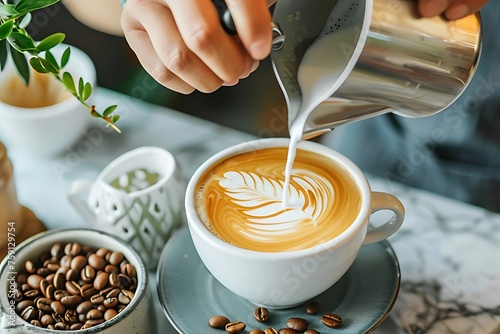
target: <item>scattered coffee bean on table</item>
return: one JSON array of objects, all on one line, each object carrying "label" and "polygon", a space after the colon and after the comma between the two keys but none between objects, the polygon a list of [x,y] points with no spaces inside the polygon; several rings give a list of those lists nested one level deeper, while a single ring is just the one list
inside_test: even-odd
[{"label": "scattered coffee bean on table", "polygon": [[257,329],[253,329],[255,330],[252,330],[248,333],[251,334],[265,334],[265,332],[262,332],[264,331]]},{"label": "scattered coffee bean on table", "polygon": [[296,331],[289,328],[282,328],[277,332],[280,334],[297,334],[300,333]]},{"label": "scattered coffee bean on table", "polygon": [[309,329],[305,331],[304,334],[319,334],[321,333],[315,330]]},{"label": "scattered coffee bean on table", "polygon": [[246,327],[246,324],[240,321],[234,321],[236,322],[231,322],[227,324],[226,323],[225,329],[227,333],[233,334],[242,332]]},{"label": "scattered coffee bean on table", "polygon": [[269,311],[265,308],[261,307],[257,307],[254,311],[254,317],[257,321],[262,323],[268,321],[269,317]]},{"label": "scattered coffee bean on table", "polygon": [[299,332],[304,332],[307,328],[309,324],[308,321],[302,318],[289,318],[286,324],[288,328]]},{"label": "scattered coffee bean on table", "polygon": [[225,327],[230,321],[227,317],[219,315],[215,315],[210,318],[208,322],[209,324],[212,328],[221,329],[225,329]]},{"label": "scattered coffee bean on table", "polygon": [[[47,252],[43,252],[38,258],[27,260],[24,264],[24,270],[17,275],[16,286],[15,310],[20,317],[32,325],[53,330],[77,330],[90,328],[111,319],[124,310],[134,297],[137,286],[137,276],[135,267],[128,262],[121,252],[110,251],[105,248],[94,249],[76,242],[56,243]],[[108,268],[109,272],[103,269]]]},{"label": "scattered coffee bean on table", "polygon": [[272,328],[266,328],[265,330],[265,334],[279,334],[279,333],[276,329]]},{"label": "scattered coffee bean on table", "polygon": [[318,312],[320,308],[320,304],[317,302],[313,301],[309,303],[308,303],[306,307],[306,313],[308,314],[312,314],[312,315],[317,313]]},{"label": "scattered coffee bean on table", "polygon": [[342,319],[339,315],[332,313],[327,313],[322,317],[321,322],[326,326],[332,328],[336,328],[340,327],[342,323]]}]

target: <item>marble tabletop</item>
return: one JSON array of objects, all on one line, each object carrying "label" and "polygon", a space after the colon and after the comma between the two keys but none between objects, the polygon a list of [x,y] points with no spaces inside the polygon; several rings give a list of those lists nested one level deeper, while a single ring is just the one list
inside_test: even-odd
[{"label": "marble tabletop", "polygon": [[[391,314],[374,333],[444,333],[462,333],[473,334],[500,333],[500,215],[437,195],[370,177],[370,182],[373,190],[390,192],[396,195],[406,207],[406,218],[401,230],[389,239],[399,260],[401,269],[401,290]],[[149,104],[125,95],[100,88],[95,91],[95,104],[100,105],[119,104],[122,118],[119,123],[123,133],[119,134],[99,123],[85,133],[79,143],[54,158],[40,157],[9,147],[9,155],[14,165],[17,190],[20,202],[30,208],[49,228],[86,226],[84,222],[65,197],[70,185],[76,179],[93,179],[113,159],[134,148],[142,146],[157,146],[165,148],[174,155],[185,177],[189,177],[204,160],[217,151],[234,144],[253,139],[250,135],[224,127],[166,108]],[[163,333],[175,333],[158,305],[156,315]],[[156,289],[152,283],[152,290],[156,298]],[[151,273],[153,283],[156,277]]]}]

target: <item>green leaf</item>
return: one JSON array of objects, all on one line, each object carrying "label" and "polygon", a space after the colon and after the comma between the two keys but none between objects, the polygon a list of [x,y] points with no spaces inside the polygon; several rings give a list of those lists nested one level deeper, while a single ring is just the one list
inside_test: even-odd
[{"label": "green leaf", "polygon": [[0,18],[5,18],[9,17],[14,16],[19,13],[14,9],[14,5],[8,4],[0,4]]},{"label": "green leaf", "polygon": [[82,97],[84,88],[84,83],[83,78],[79,78],[78,87],[78,96]]},{"label": "green leaf", "polygon": [[26,85],[27,84],[29,83],[30,73],[28,62],[25,57],[23,53],[20,52],[13,48],[10,48],[11,52],[11,56],[13,60],[17,70]]},{"label": "green leaf", "polygon": [[116,110],[117,106],[118,105],[114,105],[110,106],[104,110],[103,115],[105,117],[109,116],[110,115]]},{"label": "green leaf", "polygon": [[61,57],[61,68],[64,68],[67,64],[69,60],[71,52],[70,46],[69,48],[68,46],[63,53]]},{"label": "green leaf", "polygon": [[13,30],[14,24],[14,20],[11,20],[7,21],[1,25],[0,26],[0,40],[6,39],[12,32]]},{"label": "green leaf", "polygon": [[14,47],[19,51],[35,51],[35,53],[38,53],[34,40],[30,37],[24,34],[14,31],[10,34],[9,40]]},{"label": "green leaf", "polygon": [[50,6],[60,1],[58,0],[21,0],[15,5],[14,10],[16,11],[22,15],[26,14],[24,13],[32,12],[36,10]]},{"label": "green leaf", "polygon": [[56,75],[60,74],[59,73],[59,70],[49,61],[43,58],[39,58],[43,67],[47,69],[50,72]]},{"label": "green leaf", "polygon": [[43,39],[37,46],[38,50],[43,51],[45,51],[49,50],[64,41],[65,37],[65,33],[55,33]]},{"label": "green leaf", "polygon": [[120,118],[120,115],[114,115],[111,120],[111,121],[113,124],[117,122]]},{"label": "green leaf", "polygon": [[0,40],[0,71],[4,69],[7,60],[8,52],[8,47],[7,40]]},{"label": "green leaf", "polygon": [[90,83],[86,83],[84,87],[82,96],[82,100],[85,101],[91,96],[92,92],[92,87]]},{"label": "green leaf", "polygon": [[43,67],[43,66],[39,58],[35,57],[32,57],[29,61],[30,64],[32,68],[36,71],[40,73],[49,73],[49,71]]},{"label": "green leaf", "polygon": [[70,73],[66,72],[64,72],[62,76],[62,79],[65,86],[67,90],[71,92],[72,94],[76,94],[75,86],[73,78]]},{"label": "green leaf", "polygon": [[59,70],[60,68],[58,63],[54,56],[50,51],[46,51],[45,54],[45,59],[51,63],[55,68]]}]

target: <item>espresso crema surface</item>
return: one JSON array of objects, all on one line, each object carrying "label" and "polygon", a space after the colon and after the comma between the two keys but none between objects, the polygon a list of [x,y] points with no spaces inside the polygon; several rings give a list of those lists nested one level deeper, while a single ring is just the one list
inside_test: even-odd
[{"label": "espresso crema surface", "polygon": [[361,197],[358,186],[346,170],[327,157],[298,149],[294,165],[290,184],[288,205],[283,208],[284,172],[287,155],[287,148],[271,148],[240,154],[221,161],[205,172],[197,184],[196,202],[198,215],[208,229],[219,238],[238,247],[256,251],[273,252],[289,251],[305,249],[332,239],[347,229],[357,216],[361,205]]}]

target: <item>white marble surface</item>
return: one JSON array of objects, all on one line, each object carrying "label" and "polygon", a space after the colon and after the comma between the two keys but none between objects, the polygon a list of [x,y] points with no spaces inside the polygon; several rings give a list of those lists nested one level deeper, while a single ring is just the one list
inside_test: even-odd
[{"label": "white marble surface", "polygon": [[[372,189],[392,192],[399,197],[407,209],[406,219],[401,230],[390,239],[400,262],[402,273],[402,288],[395,306],[390,316],[374,333],[454,333],[475,334],[500,333],[500,216],[469,205],[417,190],[371,178]],[[14,165],[17,190],[20,202],[32,209],[50,228],[62,227],[85,226],[84,221],[70,205],[65,195],[72,181],[80,178],[94,179],[102,168],[116,157],[131,149],[145,145],[162,147],[174,154],[186,179],[207,158],[217,151],[234,144],[252,139],[250,135],[219,126],[163,107],[155,106],[103,89],[97,89],[95,96],[97,105],[119,104],[122,117],[119,124],[124,133],[118,134],[98,123],[84,135],[79,143],[59,156],[50,158],[40,157],[8,147],[10,157]],[[163,333],[175,333],[158,306],[156,314]],[[152,289],[156,296],[156,289],[153,283]]]}]

